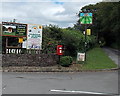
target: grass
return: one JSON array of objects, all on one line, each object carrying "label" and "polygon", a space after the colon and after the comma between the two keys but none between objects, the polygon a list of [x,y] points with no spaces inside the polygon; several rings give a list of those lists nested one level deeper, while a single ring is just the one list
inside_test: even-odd
[{"label": "grass", "polygon": [[101,48],[95,48],[87,52],[87,59],[85,63],[84,65],[83,63],[82,69],[84,70],[99,69],[105,69],[116,68],[117,66],[107,55]]}]

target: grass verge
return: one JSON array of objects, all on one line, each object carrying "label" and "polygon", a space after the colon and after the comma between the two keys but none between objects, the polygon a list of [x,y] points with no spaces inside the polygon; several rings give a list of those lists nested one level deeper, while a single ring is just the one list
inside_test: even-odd
[{"label": "grass verge", "polygon": [[101,48],[95,48],[87,52],[87,59],[85,63],[84,65],[83,63],[82,70],[86,70],[99,69],[105,69],[116,68],[117,66],[107,55]]}]

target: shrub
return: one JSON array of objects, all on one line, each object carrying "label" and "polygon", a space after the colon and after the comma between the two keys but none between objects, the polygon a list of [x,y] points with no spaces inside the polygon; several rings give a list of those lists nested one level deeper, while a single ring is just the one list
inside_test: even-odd
[{"label": "shrub", "polygon": [[60,65],[64,67],[68,67],[72,64],[73,58],[70,56],[63,56],[65,57],[61,57],[60,60]]},{"label": "shrub", "polygon": [[[84,34],[80,31],[72,29],[72,30],[67,29],[63,29],[62,33],[63,31],[61,42],[62,40],[62,42],[65,47],[65,53],[64,54],[68,56],[72,56],[72,57],[76,56],[77,52],[84,52],[85,42],[85,38]],[[96,39],[95,38],[97,37],[93,36],[87,36],[86,38],[87,48],[85,49],[90,50],[88,49],[93,48],[96,43]]]}]

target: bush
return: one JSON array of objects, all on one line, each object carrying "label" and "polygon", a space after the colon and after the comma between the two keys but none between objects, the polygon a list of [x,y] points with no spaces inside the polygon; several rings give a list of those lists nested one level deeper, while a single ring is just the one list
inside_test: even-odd
[{"label": "bush", "polygon": [[[64,49],[65,53],[64,54],[68,56],[72,56],[72,57],[76,56],[77,52],[84,52],[84,50],[85,44],[84,46],[85,42],[85,38],[84,34],[80,31],[72,29],[72,30],[67,29],[63,29],[62,39],[61,40],[64,46],[65,46],[65,51]],[[97,37],[93,36],[87,36],[86,40],[87,46],[87,48],[85,49],[90,50],[88,49],[93,48],[96,43],[96,39],[95,38]]]},{"label": "bush", "polygon": [[60,65],[64,67],[68,67],[72,64],[73,58],[70,56],[63,56],[65,57],[61,57],[60,60]]}]

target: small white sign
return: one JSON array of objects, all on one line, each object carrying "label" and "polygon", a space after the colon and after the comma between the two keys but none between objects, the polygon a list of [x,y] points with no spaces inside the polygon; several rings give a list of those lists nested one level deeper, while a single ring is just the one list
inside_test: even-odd
[{"label": "small white sign", "polygon": [[78,53],[77,56],[77,61],[85,61],[85,53]]},{"label": "small white sign", "polygon": [[26,48],[27,46],[27,41],[23,41],[22,46],[22,48]]}]

